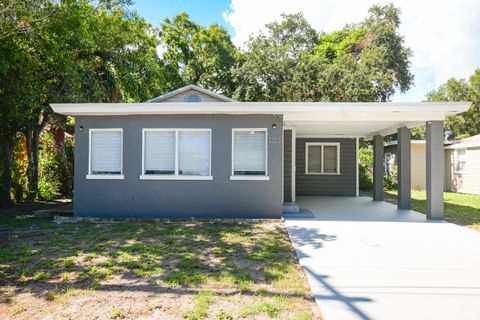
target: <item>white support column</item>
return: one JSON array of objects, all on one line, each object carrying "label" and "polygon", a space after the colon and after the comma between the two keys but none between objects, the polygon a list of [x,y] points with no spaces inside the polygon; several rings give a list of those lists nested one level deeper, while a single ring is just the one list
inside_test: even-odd
[{"label": "white support column", "polygon": [[398,128],[397,135],[397,141],[398,139],[397,147],[398,149],[397,154],[398,176],[398,194],[397,203],[398,209],[403,209],[407,210],[411,209],[411,134],[410,129],[406,127]]},{"label": "white support column", "polygon": [[443,195],[444,189],[444,146],[443,125],[443,121],[431,121],[426,123],[426,190],[427,202],[426,209],[427,219],[442,220],[444,219],[444,199]]},{"label": "white support column", "polygon": [[373,158],[373,201],[383,201],[384,199],[384,152],[383,137],[379,135],[375,135],[373,138],[373,153],[374,151]]}]

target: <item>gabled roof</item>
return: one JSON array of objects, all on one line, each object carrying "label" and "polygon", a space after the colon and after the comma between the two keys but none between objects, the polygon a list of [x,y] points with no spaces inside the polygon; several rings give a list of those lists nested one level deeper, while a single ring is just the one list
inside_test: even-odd
[{"label": "gabled roof", "polygon": [[183,93],[190,90],[196,91],[203,94],[207,95],[225,102],[234,102],[235,100],[220,94],[204,88],[198,86],[196,85],[190,84],[173,91],[171,91],[159,96],[146,101],[144,102],[146,103],[159,102],[163,101],[167,99]]},{"label": "gabled roof", "polygon": [[480,134],[478,135],[472,136],[461,140],[445,148],[452,149],[458,149],[469,148],[480,147]]}]

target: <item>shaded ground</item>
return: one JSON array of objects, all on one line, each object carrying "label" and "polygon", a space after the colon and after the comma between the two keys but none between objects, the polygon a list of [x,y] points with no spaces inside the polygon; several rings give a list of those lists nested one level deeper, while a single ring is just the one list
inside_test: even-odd
[{"label": "shaded ground", "polygon": [[39,201],[23,203],[19,203],[10,208],[0,208],[0,216],[8,216],[27,215],[31,215],[37,210],[63,210],[67,211],[68,210],[72,210],[72,202],[68,199],[60,199],[62,200],[46,201]]},{"label": "shaded ground", "polygon": [[[449,192],[444,192],[445,214],[445,220],[459,225],[468,227],[476,231],[480,231],[480,195],[468,194]],[[426,212],[426,194],[425,190],[412,190],[412,210],[424,213]],[[395,204],[397,203],[397,190],[389,190],[385,192],[385,201]]]},{"label": "shaded ground", "polygon": [[124,319],[292,319],[316,319],[320,317],[302,271],[297,262],[282,221],[252,222],[204,222],[140,223],[126,222],[111,224],[78,223],[74,224],[56,224],[48,220],[2,216],[0,222],[0,313],[3,319]]}]

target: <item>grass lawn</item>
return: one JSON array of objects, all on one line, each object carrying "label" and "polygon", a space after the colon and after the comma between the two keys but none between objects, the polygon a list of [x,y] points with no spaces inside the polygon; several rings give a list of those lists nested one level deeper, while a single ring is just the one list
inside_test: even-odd
[{"label": "grass lawn", "polygon": [[[480,195],[466,194],[461,193],[445,192],[444,194],[445,210],[445,219],[450,222],[464,226],[466,226],[477,231],[480,231]],[[426,190],[412,190],[412,209],[419,212],[426,213]],[[397,190],[385,191],[385,200],[392,203],[396,204],[397,198]]]},{"label": "grass lawn", "polygon": [[285,229],[281,221],[253,222],[217,222],[213,223],[193,221],[162,223],[142,222],[56,224],[50,221],[30,218],[0,217],[0,312],[2,319],[221,319],[319,319],[320,315],[303,273],[297,262]]}]

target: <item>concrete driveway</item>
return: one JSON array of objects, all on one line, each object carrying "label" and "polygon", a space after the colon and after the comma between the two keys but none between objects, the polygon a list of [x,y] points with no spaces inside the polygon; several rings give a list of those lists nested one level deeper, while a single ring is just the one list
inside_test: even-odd
[{"label": "concrete driveway", "polygon": [[414,211],[398,211],[396,206],[383,202],[375,203],[368,197],[349,198],[341,197],[299,197],[297,201],[302,209],[307,211],[296,218],[286,218],[286,225],[301,264],[304,268],[318,304],[326,320],[380,319],[384,320],[443,319],[480,319],[480,233],[453,224],[442,222],[426,222],[424,215]]}]

